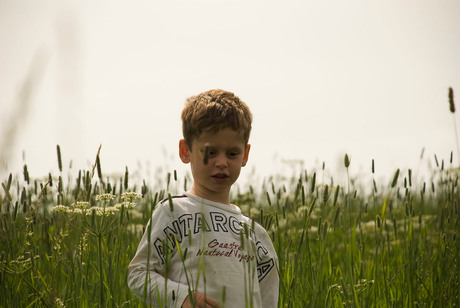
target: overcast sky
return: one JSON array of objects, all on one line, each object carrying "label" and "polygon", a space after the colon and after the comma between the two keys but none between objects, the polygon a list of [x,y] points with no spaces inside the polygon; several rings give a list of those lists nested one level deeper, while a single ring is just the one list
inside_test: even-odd
[{"label": "overcast sky", "polygon": [[[180,113],[186,98],[208,89],[220,88],[234,92],[249,105],[254,115],[250,161],[241,173],[243,178],[255,173],[265,176],[274,172],[292,172],[287,160],[300,160],[308,171],[320,167],[324,161],[330,175],[338,174],[345,153],[351,155],[351,174],[370,174],[371,162],[375,158],[376,176],[388,176],[398,168],[418,170],[433,160],[434,154],[447,161],[454,150],[454,164],[458,165],[453,115],[449,112],[447,94],[450,86],[460,98],[460,1],[380,1],[240,0],[126,1],[48,1],[0,0],[0,154],[7,162],[6,172],[19,172],[26,162],[32,177],[37,177],[57,171],[56,144],[60,144],[66,166],[72,160],[74,170],[87,169],[93,161],[100,143],[103,172],[107,173],[138,169],[150,176],[161,166],[165,171],[186,170],[177,156],[177,145],[181,135]],[[424,147],[424,161],[419,159]]]}]

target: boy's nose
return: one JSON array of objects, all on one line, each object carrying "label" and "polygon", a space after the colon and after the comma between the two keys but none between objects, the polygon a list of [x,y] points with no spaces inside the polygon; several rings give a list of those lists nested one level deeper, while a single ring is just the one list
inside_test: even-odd
[{"label": "boy's nose", "polygon": [[216,167],[223,168],[221,167],[226,167],[228,164],[226,155],[218,155],[216,158],[215,163]]}]

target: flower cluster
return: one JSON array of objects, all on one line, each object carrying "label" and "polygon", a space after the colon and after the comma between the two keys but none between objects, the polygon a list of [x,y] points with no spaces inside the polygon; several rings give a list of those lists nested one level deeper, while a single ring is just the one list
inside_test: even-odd
[{"label": "flower cluster", "polygon": [[97,216],[107,216],[117,214],[118,211],[120,210],[114,207],[104,207],[106,208],[100,207],[92,207],[87,215],[93,215],[93,213]]},{"label": "flower cluster", "polygon": [[55,300],[56,307],[65,307],[65,305],[61,299],[56,297]]},{"label": "flower cluster", "polygon": [[37,255],[35,256],[26,258],[24,255],[20,255],[14,260],[1,260],[0,263],[0,268],[2,268],[2,270],[5,270],[10,273],[22,273],[30,269],[33,263],[36,260],[40,258],[41,257]]},{"label": "flower cluster", "polygon": [[116,197],[116,196],[112,194],[107,193],[105,194],[100,194],[96,196],[96,200],[99,201],[108,202],[115,199]]},{"label": "flower cluster", "polygon": [[[374,283],[374,280],[372,280],[360,279],[357,284],[354,284],[354,286],[355,292],[360,293],[365,290]],[[345,293],[341,284],[334,284],[330,286],[329,285],[329,290],[333,291],[337,291],[342,297],[346,294],[351,294],[352,292],[350,285],[346,285],[345,287],[347,292]]]},{"label": "flower cluster", "polygon": [[141,199],[142,195],[134,192],[124,192],[121,197],[123,201],[131,201]]},{"label": "flower cluster", "polygon": [[100,207],[96,206],[88,208],[79,208],[69,207],[62,205],[58,205],[53,207],[53,210],[59,212],[65,212],[70,214],[83,215],[89,216],[93,215],[100,216],[107,216],[116,214],[119,210],[120,208],[113,206],[115,207]]},{"label": "flower cluster", "polygon": [[69,207],[64,205],[57,205],[53,207],[53,210],[57,212],[68,212]]},{"label": "flower cluster", "polygon": [[124,201],[124,202],[116,204],[114,207],[118,209],[121,209],[123,207],[126,209],[130,209],[134,208],[137,204],[134,202]]},{"label": "flower cluster", "polygon": [[374,284],[374,280],[372,280],[360,279],[357,284],[354,285],[356,292],[360,293],[361,292],[365,290],[370,286],[373,284]]},{"label": "flower cluster", "polygon": [[334,284],[330,286],[329,289],[332,290],[337,291],[341,294],[343,295],[343,293],[342,286],[339,284]]},{"label": "flower cluster", "polygon": [[[133,192],[127,192],[122,194],[121,198],[124,201],[113,206],[96,206],[90,207],[89,202],[79,201],[74,203],[69,206],[61,205],[57,205],[53,207],[53,210],[57,212],[63,212],[71,214],[84,215],[89,216],[93,215],[100,216],[108,216],[116,214],[120,211],[123,207],[128,210],[134,208],[137,204],[133,200],[141,199],[141,195]],[[112,194],[101,194],[96,196],[96,201],[108,202],[115,199],[116,196]]]},{"label": "flower cluster", "polygon": [[75,209],[79,209],[84,210],[88,208],[89,204],[90,203],[82,201],[78,201],[74,203],[73,202],[72,207]]}]

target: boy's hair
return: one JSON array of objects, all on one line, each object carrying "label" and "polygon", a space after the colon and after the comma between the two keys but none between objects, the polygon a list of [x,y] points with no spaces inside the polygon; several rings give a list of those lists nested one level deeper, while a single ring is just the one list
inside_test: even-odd
[{"label": "boy's hair", "polygon": [[249,137],[251,131],[252,115],[247,105],[235,95],[233,93],[218,89],[214,89],[198,94],[187,99],[186,103],[181,115],[183,134],[185,140],[188,146],[191,147],[193,139],[199,137],[202,133],[207,132],[215,133],[224,128],[230,128],[243,135],[245,145],[248,145]]}]

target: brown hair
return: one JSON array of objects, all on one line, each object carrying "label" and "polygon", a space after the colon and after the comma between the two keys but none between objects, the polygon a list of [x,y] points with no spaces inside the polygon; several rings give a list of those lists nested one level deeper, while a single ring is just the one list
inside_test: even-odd
[{"label": "brown hair", "polygon": [[186,103],[181,115],[183,134],[185,140],[188,146],[191,147],[193,138],[197,138],[204,132],[217,132],[222,129],[226,128],[230,128],[243,135],[245,144],[249,143],[248,142],[251,129],[252,115],[247,105],[235,95],[233,93],[218,89],[207,91],[191,97],[187,99]]}]

